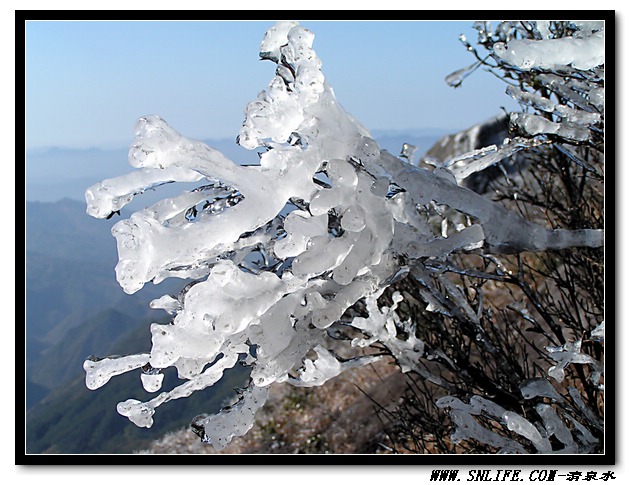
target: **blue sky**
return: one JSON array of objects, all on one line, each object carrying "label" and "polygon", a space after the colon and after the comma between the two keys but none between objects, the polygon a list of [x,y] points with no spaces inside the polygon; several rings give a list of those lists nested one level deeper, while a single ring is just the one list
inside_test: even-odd
[{"label": "blue sky", "polygon": [[[191,21],[187,22],[165,21],[125,22],[121,21],[28,21],[26,27],[26,149],[52,146],[86,148],[91,147],[126,147],[133,138],[132,127],[138,117],[149,114],[158,114],[185,136],[196,138],[235,138],[242,123],[245,105],[267,86],[274,73],[273,63],[258,60],[258,47],[265,31],[273,22]],[[315,33],[314,47],[323,62],[323,71],[335,91],[338,101],[370,130],[463,129],[498,113],[501,106],[514,107],[514,103],[504,92],[505,85],[487,72],[478,71],[458,89],[449,88],[444,81],[445,75],[472,63],[474,59],[459,42],[458,37],[462,32],[474,41],[472,22],[408,21],[305,21],[300,22]]]}]

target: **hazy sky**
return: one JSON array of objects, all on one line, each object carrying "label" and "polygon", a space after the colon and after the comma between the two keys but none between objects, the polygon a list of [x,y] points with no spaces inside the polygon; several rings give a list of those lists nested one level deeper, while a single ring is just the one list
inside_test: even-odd
[{"label": "hazy sky", "polygon": [[[28,21],[26,27],[26,147],[31,148],[50,146],[75,147],[126,147],[133,138],[132,127],[138,116],[158,114],[183,135],[194,138],[235,138],[240,128],[246,104],[268,85],[274,74],[274,64],[258,59],[258,49],[265,30],[272,25],[272,21],[142,21]],[[498,113],[501,106],[515,107],[513,101],[504,93],[505,85],[490,74],[479,70],[458,89],[449,88],[444,81],[445,76],[475,61],[457,39],[462,32],[473,39],[472,20],[463,22],[421,21],[300,21],[315,34],[314,48],[323,62],[323,70],[341,105],[371,130],[405,130],[421,128],[463,129]]]}]

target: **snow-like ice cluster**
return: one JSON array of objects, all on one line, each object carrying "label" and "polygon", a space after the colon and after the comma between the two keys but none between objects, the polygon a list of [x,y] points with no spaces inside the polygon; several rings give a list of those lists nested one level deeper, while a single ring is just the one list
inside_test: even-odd
[{"label": "snow-like ice cluster", "polygon": [[[175,296],[166,295],[150,303],[172,315],[171,323],[151,325],[152,346],[150,354],[85,362],[88,388],[96,389],[121,372],[142,367],[142,384],[149,393],[161,389],[161,370],[173,366],[185,383],[148,401],[126,400],[117,409],[138,426],[151,426],[156,407],[170,400],[185,397],[218,381],[226,370],[240,362],[251,367],[250,383],[237,404],[215,416],[195,418],[193,429],[219,449],[251,427],[257,410],[264,404],[269,384],[285,381],[297,386],[319,386],[348,368],[372,362],[379,356],[364,354],[345,360],[326,347],[333,329],[342,319],[362,335],[351,341],[355,351],[377,341],[389,349],[404,371],[412,370],[425,347],[414,335],[414,322],[401,320],[396,311],[402,297],[396,293],[391,308],[378,308],[377,299],[392,282],[409,273],[422,280],[423,261],[484,246],[496,252],[534,251],[578,245],[601,246],[604,238],[601,230],[548,230],[459,185],[463,178],[537,142],[516,139],[483,151],[467,154],[431,172],[381,150],[366,129],[340,107],[321,70],[322,64],[312,47],[314,35],[294,22],[280,22],[265,33],[260,56],[276,64],[276,72],[267,89],[248,105],[238,142],[247,149],[262,149],[259,166],[241,166],[205,144],[180,135],[157,115],[140,118],[128,159],[136,172],[97,184],[86,191],[87,212],[94,217],[106,218],[149,188],[172,182],[199,182],[198,188],[140,210],[113,226],[119,252],[116,276],[124,291],[133,294],[149,282],[157,283],[169,277],[195,280]],[[419,209],[431,204],[446,205],[466,215],[470,223],[436,233]],[[516,418],[507,417],[508,426],[538,443],[539,437]],[[346,317],[349,307],[364,300],[368,316]],[[457,288],[450,288],[452,297],[463,305],[466,315],[476,317]],[[558,106],[550,108],[580,126],[585,125],[570,112]],[[515,63],[523,56],[520,45],[509,44],[507,50]],[[604,36],[601,28],[579,43],[595,43]],[[461,404],[460,422],[473,426]],[[518,452],[518,447],[498,441],[496,445]],[[577,63],[563,58],[552,62]],[[529,68],[539,64],[537,56]],[[441,303],[428,301],[436,309]]]},{"label": "snow-like ice cluster", "polygon": [[[574,22],[577,29],[572,36],[556,38],[549,38],[549,35],[540,39],[513,39],[505,43],[497,43],[494,47],[495,53],[503,60],[523,70],[540,69],[564,69],[569,67],[581,70],[587,70],[604,64],[605,40],[605,28],[604,21],[598,22]],[[548,28],[541,30],[548,33]]]}]

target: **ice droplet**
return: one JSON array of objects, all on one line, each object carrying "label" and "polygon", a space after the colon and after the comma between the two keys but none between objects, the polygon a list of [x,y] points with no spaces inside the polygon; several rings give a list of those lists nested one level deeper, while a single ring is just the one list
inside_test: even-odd
[{"label": "ice droplet", "polygon": [[445,78],[445,82],[451,87],[455,88],[460,86],[466,77],[467,77],[478,68],[480,64],[479,62],[476,62],[466,67],[456,71],[450,74]]},{"label": "ice droplet", "polygon": [[164,374],[160,373],[156,373],[150,374],[143,373],[140,377],[141,377],[141,381],[144,389],[148,392],[156,392],[161,388],[164,377]]}]

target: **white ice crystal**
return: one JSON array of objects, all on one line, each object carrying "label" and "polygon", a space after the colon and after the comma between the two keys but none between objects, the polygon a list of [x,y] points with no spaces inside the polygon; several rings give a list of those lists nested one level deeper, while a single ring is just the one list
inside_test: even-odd
[{"label": "white ice crystal", "polygon": [[[218,449],[251,428],[256,411],[265,404],[269,384],[285,381],[297,386],[320,385],[347,369],[372,362],[379,357],[369,355],[343,360],[326,347],[330,331],[342,319],[364,336],[352,340],[355,349],[378,341],[388,348],[404,371],[412,370],[424,351],[424,344],[415,337],[414,321],[401,319],[397,311],[402,295],[393,294],[393,306],[380,308],[376,300],[395,279],[410,273],[421,280],[424,260],[484,247],[500,252],[603,245],[602,230],[548,230],[457,184],[457,180],[496,162],[495,155],[503,157],[532,145],[518,140],[490,150],[472,153],[434,174],[380,149],[367,130],[341,108],[321,71],[322,64],[313,49],[314,34],[294,22],[280,22],[267,31],[261,45],[261,57],[276,63],[276,73],[266,89],[247,108],[237,142],[246,149],[262,149],[259,166],[241,166],[203,143],[182,136],[157,115],[140,118],[128,159],[136,172],[97,184],[85,191],[89,215],[107,218],[148,189],[170,182],[199,182],[198,188],[140,210],[113,226],[119,257],[115,277],[128,294],[171,277],[195,280],[176,297],[166,295],[150,303],[173,317],[169,324],[151,324],[152,346],[150,354],[85,362],[88,388],[100,387],[115,374],[143,367],[142,383],[149,392],[161,389],[161,370],[172,365],[186,382],[145,402],[130,400],[118,404],[118,411],[139,426],[151,426],[157,406],[217,383],[224,371],[241,362],[250,367],[250,382],[235,405],[213,416],[196,418],[192,428]],[[442,236],[433,233],[417,209],[428,204],[441,204],[477,220],[474,224],[459,224],[454,233],[447,226]],[[444,287],[469,319],[479,321],[460,289],[444,280]],[[365,302],[368,315],[348,319],[346,311],[359,301]],[[518,444],[492,436],[504,450],[522,451]]]},{"label": "white ice crystal", "polygon": [[[361,330],[366,337],[353,339],[352,346],[365,347],[375,342],[380,342],[386,345],[394,357],[403,372],[408,372],[415,368],[416,364],[422,356],[424,351],[424,343],[415,337],[415,327],[411,319],[403,323],[396,312],[398,305],[403,299],[402,295],[397,291],[392,295],[393,303],[392,307],[383,307],[379,309],[377,302],[380,292],[366,298],[366,307],[370,315],[368,318],[356,317],[353,322],[354,327]],[[399,331],[404,331],[409,335],[404,339],[398,337]]]},{"label": "white ice crystal", "polygon": [[510,122],[522,128],[528,135],[550,134],[559,135],[565,138],[577,141],[586,141],[589,137],[589,130],[579,125],[571,125],[567,123],[558,123],[550,121],[541,116],[527,113],[512,113],[510,117]]},{"label": "white ice crystal", "polygon": [[[599,383],[604,371],[604,364],[582,351],[582,340],[576,341],[568,341],[564,345],[556,347],[548,346],[546,349],[552,358],[558,363],[548,369],[548,375],[553,378],[558,382],[562,382],[565,377],[565,369],[572,364],[588,365],[591,369],[589,379],[596,387],[603,388],[603,384]],[[603,322],[590,333],[593,340],[604,340],[604,322]]]},{"label": "white ice crystal", "polygon": [[529,39],[514,39],[506,43],[496,43],[493,50],[502,60],[523,70],[540,69],[560,69],[571,67],[581,70],[587,70],[604,64],[605,38],[605,30],[603,23],[589,24],[578,24],[579,29],[573,36],[554,39],[533,40]]},{"label": "white ice crystal", "polygon": [[348,369],[359,366],[379,360],[382,356],[368,356],[356,358],[346,362],[342,362],[330,351],[320,345],[313,349],[317,355],[316,360],[304,359],[304,368],[299,370],[299,378],[293,378],[289,377],[286,381],[295,386],[302,387],[309,387],[322,385],[331,378],[335,377]]}]

